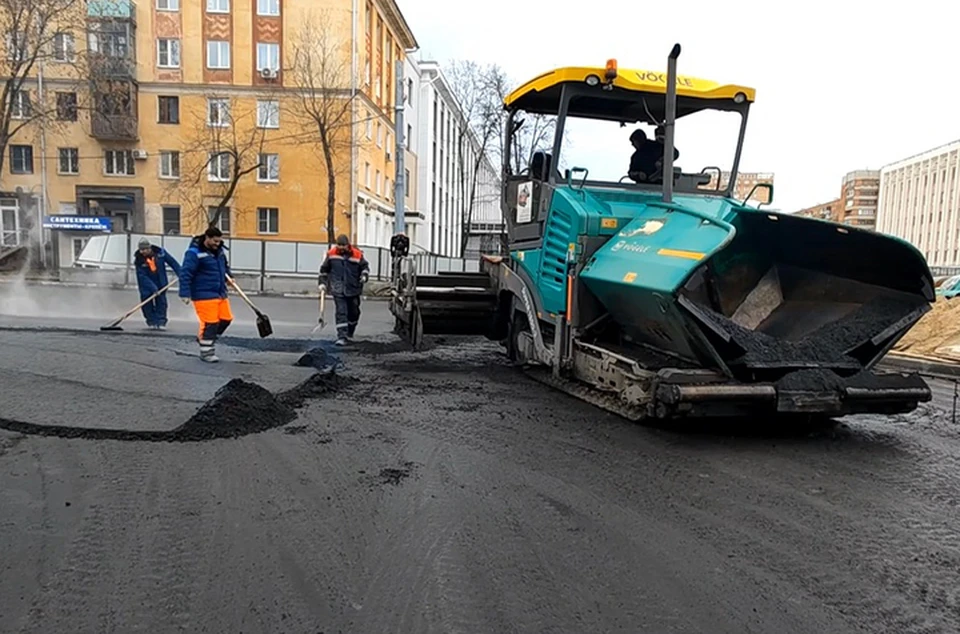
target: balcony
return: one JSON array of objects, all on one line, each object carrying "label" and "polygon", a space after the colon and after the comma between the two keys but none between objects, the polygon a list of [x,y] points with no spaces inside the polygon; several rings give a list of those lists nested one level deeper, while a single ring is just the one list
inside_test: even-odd
[{"label": "balcony", "polygon": [[99,79],[106,80],[132,80],[136,79],[136,61],[130,57],[109,55],[92,52],[88,54],[90,73],[90,78],[95,80]]},{"label": "balcony", "polygon": [[87,19],[96,21],[107,20],[124,20],[132,22],[136,22],[136,3],[132,0],[87,0]]},{"label": "balcony", "polygon": [[102,114],[94,112],[91,115],[91,135],[97,139],[111,141],[132,141],[138,139],[138,120],[136,116],[131,114]]}]

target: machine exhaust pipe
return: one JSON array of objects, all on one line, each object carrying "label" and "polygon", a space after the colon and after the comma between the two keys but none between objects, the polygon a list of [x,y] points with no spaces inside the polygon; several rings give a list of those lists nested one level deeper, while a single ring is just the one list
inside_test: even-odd
[{"label": "machine exhaust pipe", "polygon": [[672,203],[673,185],[674,139],[674,126],[675,122],[677,97],[676,93],[677,77],[677,60],[681,52],[681,47],[678,43],[673,46],[668,58],[667,81],[664,130],[665,136],[662,176],[663,180],[663,203]]}]

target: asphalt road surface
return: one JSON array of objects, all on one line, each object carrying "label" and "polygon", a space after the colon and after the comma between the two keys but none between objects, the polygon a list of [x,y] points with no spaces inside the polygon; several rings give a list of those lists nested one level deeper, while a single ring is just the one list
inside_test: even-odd
[{"label": "asphalt road surface", "polygon": [[[884,419],[860,418],[817,430],[777,432],[773,421],[752,421],[710,429],[658,430],[631,424],[541,386],[505,364],[497,345],[446,340],[419,354],[406,352],[389,333],[384,305],[367,302],[360,342],[342,353],[329,347],[330,331],[308,340],[316,315],[313,301],[289,299],[264,301],[281,328],[270,340],[257,340],[252,320],[240,322],[217,367],[198,362],[187,312],[168,334],[99,333],[95,316],[0,317],[0,417],[9,431],[0,431],[0,632],[259,632],[454,633],[553,632],[812,633],[888,632],[900,634],[960,631],[960,431],[951,420],[953,385],[935,382],[936,402],[911,415]],[[317,367],[335,365],[337,374],[299,403],[296,417],[252,432],[243,401],[222,402],[217,410],[236,437],[192,440],[170,435],[232,378],[255,383],[281,396],[317,375],[295,362],[316,346]],[[61,305],[43,288],[31,300],[47,306]],[[106,321],[118,312],[105,292]]]}]

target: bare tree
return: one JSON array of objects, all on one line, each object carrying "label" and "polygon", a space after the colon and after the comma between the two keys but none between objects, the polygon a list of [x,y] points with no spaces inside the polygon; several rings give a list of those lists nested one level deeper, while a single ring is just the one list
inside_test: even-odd
[{"label": "bare tree", "polygon": [[168,173],[180,175],[178,179],[169,181],[168,195],[179,200],[197,226],[219,226],[224,213],[234,211],[233,217],[242,215],[245,211],[235,198],[241,182],[255,172],[262,169],[267,177],[273,175],[278,166],[263,152],[267,128],[265,119],[280,115],[277,101],[269,95],[262,101],[251,104],[216,95],[208,95],[206,110],[197,114],[193,134],[188,136],[179,154],[161,157]]},{"label": "bare tree", "polygon": [[[478,202],[478,188],[481,168],[496,143],[502,124],[502,106],[495,89],[500,68],[492,65],[484,67],[472,61],[452,61],[449,73],[452,88],[460,103],[463,119],[458,127],[456,146],[459,170],[459,186],[465,197],[461,236],[461,253],[466,250],[470,233],[470,228]],[[473,145],[472,159],[467,161],[469,147]]]},{"label": "bare tree", "polygon": [[343,154],[352,151],[353,145],[359,142],[355,134],[352,118],[354,95],[352,91],[351,60],[348,40],[334,27],[336,20],[328,9],[311,12],[300,25],[293,38],[291,67],[286,71],[290,80],[288,86],[294,88],[296,97],[289,109],[306,132],[302,138],[302,142],[316,145],[327,178],[326,217],[326,232],[329,243],[335,239],[336,200],[338,178],[349,171],[350,161],[339,160]]},{"label": "bare tree", "polygon": [[83,22],[85,2],[81,0],[0,0],[0,34],[4,48],[0,61],[0,80],[2,87],[0,94],[0,174],[7,156],[7,147],[13,138],[39,124],[55,125],[58,119],[75,117],[78,106],[75,95],[73,102],[59,98],[51,92],[38,98],[37,72],[47,64],[56,62],[57,80],[78,83],[83,73],[78,67],[81,57],[77,55],[75,25]]}]

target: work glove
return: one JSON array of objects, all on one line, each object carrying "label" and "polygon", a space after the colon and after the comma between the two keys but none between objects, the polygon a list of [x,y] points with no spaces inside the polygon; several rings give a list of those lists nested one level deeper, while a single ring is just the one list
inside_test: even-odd
[{"label": "work glove", "polygon": [[325,293],[326,291],[326,287],[324,284],[320,284],[318,287],[318,291],[321,293]]},{"label": "work glove", "polygon": [[369,278],[368,274],[366,273],[362,273],[360,277],[360,283],[362,284],[366,284]]},{"label": "work glove", "polygon": [[191,300],[187,297],[180,297],[181,301],[186,305],[189,305]]}]

